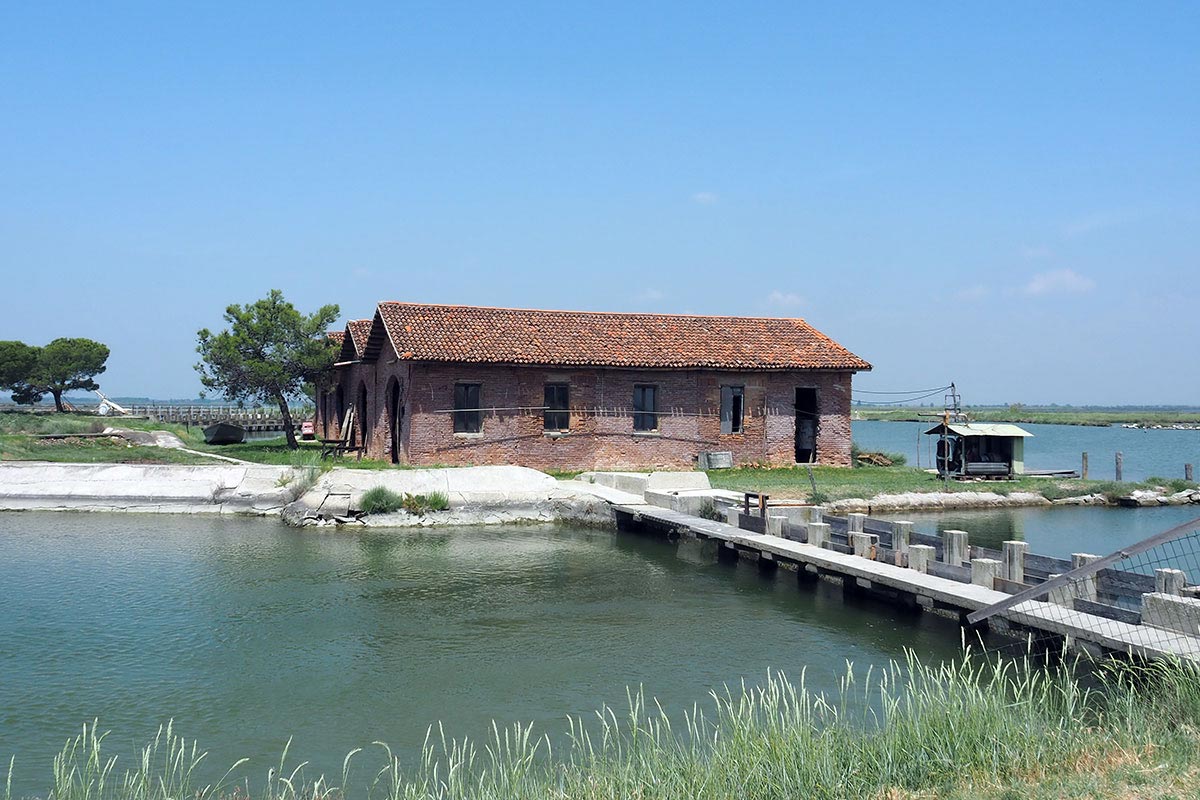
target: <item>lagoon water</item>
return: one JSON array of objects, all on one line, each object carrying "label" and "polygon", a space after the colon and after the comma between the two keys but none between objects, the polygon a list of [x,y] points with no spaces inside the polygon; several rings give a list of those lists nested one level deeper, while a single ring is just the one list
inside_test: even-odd
[{"label": "lagoon water", "polygon": [[542,730],[561,736],[565,714],[587,714],[605,703],[624,708],[627,686],[639,687],[674,710],[689,707],[712,689],[780,670],[819,689],[833,688],[848,659],[864,666],[901,656],[906,645],[936,660],[957,653],[958,628],[934,615],[900,617],[874,601],[844,602],[839,588],[825,584],[799,590],[791,573],[764,579],[752,564],[717,565],[691,550],[648,537],[550,526],[408,531],[320,532],[290,529],[273,520],[169,515],[12,513],[0,517],[0,764],[15,756],[14,796],[46,792],[52,756],[83,723],[97,716],[124,764],[166,719],[211,752],[209,768],[219,774],[242,755],[253,759],[241,772],[259,781],[293,736],[292,755],[335,775],[347,750],[383,739],[411,765],[429,724],[442,720],[449,735],[483,737],[490,722],[536,721]]},{"label": "lagoon water", "polygon": [[[1089,426],[1022,424],[1034,436],[1025,443],[1025,463],[1029,469],[1080,469],[1082,452],[1089,452],[1089,478],[1113,480],[1115,470],[1115,452],[1123,452],[1124,480],[1139,481],[1152,477],[1183,478],[1185,462],[1200,466],[1200,430],[1150,430]],[[933,426],[934,422],[896,422],[868,420],[852,422],[853,439],[862,449],[903,453],[912,466],[931,467],[934,437],[922,436],[921,432]]]}]

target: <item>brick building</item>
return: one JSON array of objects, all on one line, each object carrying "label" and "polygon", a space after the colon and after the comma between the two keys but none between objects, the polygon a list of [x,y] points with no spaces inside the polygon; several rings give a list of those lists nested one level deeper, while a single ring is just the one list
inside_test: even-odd
[{"label": "brick building", "polygon": [[341,339],[340,357],[318,395],[318,430],[325,438],[338,438],[348,412],[353,408],[351,436],[369,457],[414,465],[516,464],[544,469],[692,467],[700,451],[731,451],[736,463],[849,465],[851,380],[854,373],[871,369],[870,365],[800,319],[548,311],[384,302],[371,320],[354,320],[332,338]]}]

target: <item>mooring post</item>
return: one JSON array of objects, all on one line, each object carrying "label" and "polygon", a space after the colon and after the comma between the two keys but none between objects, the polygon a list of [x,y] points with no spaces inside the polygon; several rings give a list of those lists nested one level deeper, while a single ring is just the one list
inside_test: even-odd
[{"label": "mooring post", "polygon": [[1115,480],[1120,483],[1123,479],[1123,452],[1117,451],[1115,457]]},{"label": "mooring post", "polygon": [[826,508],[820,505],[815,505],[808,507],[809,521],[813,523],[823,523],[823,519]]},{"label": "mooring post", "polygon": [[944,530],[943,535],[943,559],[944,563],[960,566],[967,560],[968,552],[968,532],[959,530]]},{"label": "mooring post", "polygon": [[892,549],[898,553],[904,554],[908,553],[913,523],[909,521],[897,521],[892,524],[893,532]]},{"label": "mooring post", "polygon": [[1082,454],[1082,461],[1081,478],[1087,481],[1088,477],[1089,468],[1088,463],[1088,454],[1085,450]]},{"label": "mooring post", "polygon": [[1155,592],[1162,594],[1181,595],[1187,580],[1186,575],[1182,570],[1165,568],[1155,570]]},{"label": "mooring post", "polygon": [[821,522],[811,522],[807,527],[809,544],[818,547],[824,547],[825,544],[830,541],[830,524]]},{"label": "mooring post", "polygon": [[1009,581],[1020,583],[1025,583],[1025,556],[1028,551],[1028,542],[1010,540],[1003,542],[1002,547],[1003,568],[1002,577]]},{"label": "mooring post", "polygon": [[847,513],[847,526],[848,534],[859,533],[864,532],[866,514],[858,513]]},{"label": "mooring post", "polygon": [[[1078,580],[1075,584],[1075,596],[1094,602],[1097,600],[1097,573]],[[1076,569],[1099,560],[1101,556],[1083,553],[1076,553],[1071,555],[1072,568]]]},{"label": "mooring post", "polygon": [[929,545],[910,545],[908,553],[909,568],[921,573],[926,573],[928,570],[928,564],[936,559],[936,551],[934,547]]},{"label": "mooring post", "polygon": [[853,532],[849,534],[850,543],[854,555],[864,558],[872,559],[875,549],[878,544],[878,535],[861,532]]},{"label": "mooring post", "polygon": [[1193,464],[1187,462],[1184,466],[1184,472],[1185,480],[1189,481],[1189,482],[1194,480],[1193,475]]},{"label": "mooring post", "polygon": [[[1051,589],[1048,593],[1047,601],[1051,603],[1069,608],[1073,608],[1073,603],[1075,595],[1074,588],[1069,582],[1061,586]],[[1062,573],[1052,573],[1048,575],[1048,581],[1058,577]]]},{"label": "mooring post", "polygon": [[990,589],[994,588],[995,579],[1000,576],[1001,561],[988,558],[971,559],[971,580],[972,584],[980,585]]},{"label": "mooring post", "polygon": [[782,515],[768,515],[766,518],[765,532],[769,535],[780,537],[783,535],[784,526],[787,522],[787,517]]}]

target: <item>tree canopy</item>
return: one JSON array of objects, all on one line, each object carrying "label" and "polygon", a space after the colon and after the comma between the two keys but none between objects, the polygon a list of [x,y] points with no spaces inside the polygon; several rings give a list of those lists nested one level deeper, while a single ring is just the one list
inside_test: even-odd
[{"label": "tree canopy", "polygon": [[0,388],[11,389],[15,402],[26,404],[36,403],[46,394],[51,394],[55,400],[56,410],[63,411],[63,393],[74,390],[94,390],[100,388],[94,377],[104,372],[110,351],[106,345],[86,338],[59,338],[40,348],[13,341],[0,342]]},{"label": "tree canopy", "polygon": [[0,389],[7,390],[14,390],[24,383],[32,373],[37,363],[39,349],[19,341],[0,341]]},{"label": "tree canopy", "polygon": [[202,360],[195,366],[205,388],[220,392],[229,401],[252,400],[277,404],[283,417],[289,447],[298,447],[288,404],[289,399],[301,395],[305,384],[316,383],[322,374],[332,367],[337,351],[325,332],[341,313],[338,305],[325,305],[310,315],[304,315],[285,299],[281,290],[272,290],[265,298],[244,306],[235,304],[227,307],[223,316],[230,327],[216,334],[205,328],[198,332],[198,352]]}]

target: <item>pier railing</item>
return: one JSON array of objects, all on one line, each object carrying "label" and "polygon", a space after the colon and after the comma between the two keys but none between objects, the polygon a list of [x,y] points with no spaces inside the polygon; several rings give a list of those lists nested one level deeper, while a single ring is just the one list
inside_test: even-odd
[{"label": "pier railing", "polygon": [[[729,509],[730,522],[741,529],[778,536],[959,582],[979,585],[1011,595],[1028,592],[1030,599],[1043,600],[1070,610],[1134,625],[1143,624],[1147,609],[1147,596],[1151,596],[1148,624],[1194,636],[1200,634],[1200,586],[1192,585],[1186,565],[1200,570],[1200,532],[1162,541],[1163,553],[1148,553],[1141,559],[1116,559],[1114,564],[1074,579],[1074,573],[1103,558],[1092,553],[1074,553],[1069,560],[1030,552],[1026,541],[1004,541],[1000,549],[971,545],[967,531],[949,529],[935,535],[914,531],[911,522],[874,519],[864,514],[830,515],[821,507],[792,508],[787,515],[751,513]],[[1040,594],[1033,589],[1060,576],[1065,576]]]}]

